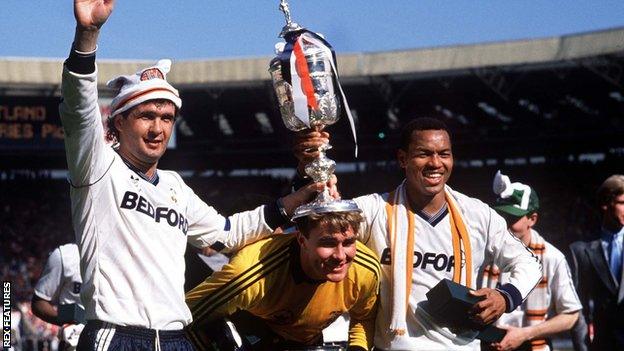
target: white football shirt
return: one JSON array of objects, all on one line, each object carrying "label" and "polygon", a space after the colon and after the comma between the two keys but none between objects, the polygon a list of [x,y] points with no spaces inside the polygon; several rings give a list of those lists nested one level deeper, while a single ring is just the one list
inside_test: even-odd
[{"label": "white football shirt", "polygon": [[97,94],[97,73],[82,75],[71,72],[63,68],[61,118],[65,132],[65,143],[71,186],[72,218],[80,253],[83,282],[82,295],[87,320],[95,319],[119,325],[169,330],[179,330],[191,322],[191,315],[184,299],[184,254],[187,242],[201,248],[220,241],[228,249],[251,242],[271,233],[272,229],[265,223],[263,207],[224,218],[205,203],[187,186],[176,172],[157,170],[158,181],[154,183],[147,181],[125,164],[123,159],[105,142]]}]

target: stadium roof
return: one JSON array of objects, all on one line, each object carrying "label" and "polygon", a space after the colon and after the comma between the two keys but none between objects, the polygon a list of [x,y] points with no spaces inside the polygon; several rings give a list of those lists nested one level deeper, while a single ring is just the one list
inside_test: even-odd
[{"label": "stadium roof", "polygon": [[[359,148],[358,161],[372,164],[392,158],[401,127],[415,117],[428,116],[444,120],[452,132],[458,163],[525,162],[531,159],[546,163],[574,161],[589,157],[597,158],[624,157],[624,146],[621,136],[624,132],[624,27],[616,29],[551,38],[402,51],[339,55],[340,72],[350,109],[355,117]],[[178,61],[169,76],[179,89],[184,105],[176,130],[177,148],[168,152],[161,165],[166,168],[202,171],[211,169],[292,167],[294,161],[290,147],[291,133],[284,127],[267,71],[269,57],[228,60]],[[66,168],[62,142],[62,130],[58,112],[61,59],[0,59],[0,169],[62,169]],[[332,126],[332,158],[340,162],[353,160],[353,143],[347,121]],[[101,85],[114,74],[132,72],[153,62],[99,60]],[[110,90],[101,89],[100,96],[111,95]],[[107,98],[99,102],[106,113]],[[32,114],[33,119],[20,120]]]},{"label": "stadium roof", "polygon": [[[540,39],[520,40],[480,44],[386,52],[347,54],[338,55],[341,77],[352,78],[382,75],[408,75],[461,70],[492,66],[504,66],[549,63],[624,52],[624,27],[607,30]],[[177,61],[169,77],[171,82],[182,88],[189,88],[203,86],[234,85],[258,83],[269,79],[267,68],[270,57],[259,58]],[[33,89],[55,89],[59,86],[62,66],[61,59],[12,58],[0,58],[0,88]],[[98,60],[99,82],[102,86],[106,81],[121,72],[132,72],[153,62],[149,61],[132,61]]]}]

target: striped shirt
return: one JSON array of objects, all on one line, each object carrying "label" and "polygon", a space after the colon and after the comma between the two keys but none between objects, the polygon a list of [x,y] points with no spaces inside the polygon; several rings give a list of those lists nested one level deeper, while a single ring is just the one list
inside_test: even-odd
[{"label": "striped shirt", "polygon": [[189,333],[198,350],[204,349],[198,332],[206,323],[231,314],[240,309],[245,310],[265,321],[272,331],[286,339],[306,344],[314,343],[320,338],[323,329],[345,312],[350,313],[349,346],[359,346],[369,349],[372,345],[377,295],[379,287],[380,269],[378,258],[360,242],[356,243],[357,252],[345,279],[337,283],[325,281],[312,281],[304,274],[300,264],[299,246],[293,233],[273,236],[244,248],[221,270],[187,293],[187,302],[193,315],[194,322]]}]

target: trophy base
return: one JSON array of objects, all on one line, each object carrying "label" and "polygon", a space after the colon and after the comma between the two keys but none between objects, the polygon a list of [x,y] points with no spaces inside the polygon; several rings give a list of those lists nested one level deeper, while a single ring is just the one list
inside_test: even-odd
[{"label": "trophy base", "polygon": [[299,206],[293,213],[292,220],[302,217],[308,216],[312,214],[320,214],[334,212],[361,212],[361,210],[353,200],[334,200],[336,201],[324,202],[315,202]]}]

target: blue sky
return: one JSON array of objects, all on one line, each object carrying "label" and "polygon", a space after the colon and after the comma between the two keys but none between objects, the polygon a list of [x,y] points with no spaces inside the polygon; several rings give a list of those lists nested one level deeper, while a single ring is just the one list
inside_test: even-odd
[{"label": "blue sky", "polygon": [[[506,40],[544,37],[624,26],[624,1],[535,1],[493,1],[475,0],[455,1],[433,0],[359,0],[289,0],[294,20],[312,30],[323,33],[338,53],[379,51],[453,45]],[[100,40],[99,58],[132,59],[156,59],[162,57],[178,59],[269,56],[284,21],[278,9],[279,0],[177,1],[155,0],[117,0],[116,9],[104,28]],[[73,35],[74,23],[71,0],[3,0],[0,15],[0,57],[66,57]]]}]

